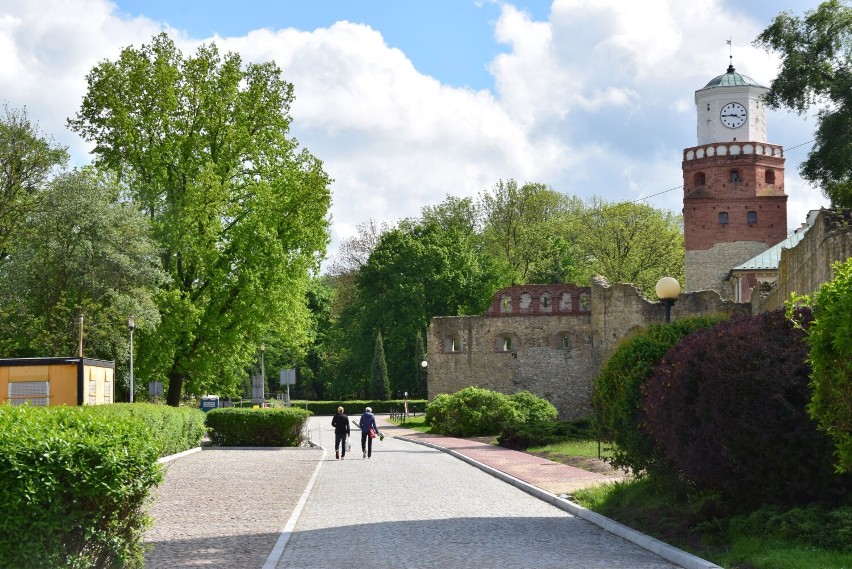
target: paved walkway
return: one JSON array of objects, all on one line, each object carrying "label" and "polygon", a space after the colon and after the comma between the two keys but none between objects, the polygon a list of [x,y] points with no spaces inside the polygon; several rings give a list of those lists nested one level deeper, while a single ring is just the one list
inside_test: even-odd
[{"label": "paved walkway", "polygon": [[[330,417],[315,417],[310,421],[311,439],[327,449],[235,450],[207,450],[173,461],[151,510],[156,523],[145,539],[154,547],[146,556],[146,567],[321,568],[353,564],[372,566],[440,567],[444,569],[479,567],[524,568],[705,568],[713,565],[637,533],[556,496],[610,478],[483,443],[418,433],[390,425],[379,416],[380,428],[391,437],[375,442],[373,458],[361,459],[360,440],[353,435],[353,451],[343,460],[334,460]],[[653,552],[675,561],[674,565]]]}]

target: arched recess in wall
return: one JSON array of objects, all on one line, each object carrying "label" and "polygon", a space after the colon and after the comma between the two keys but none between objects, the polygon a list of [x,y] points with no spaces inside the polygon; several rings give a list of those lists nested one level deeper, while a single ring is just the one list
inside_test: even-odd
[{"label": "arched recess in wall", "polygon": [[504,332],[496,335],[494,347],[496,352],[501,353],[511,353],[515,356],[520,346],[520,340],[516,335],[510,332]]}]

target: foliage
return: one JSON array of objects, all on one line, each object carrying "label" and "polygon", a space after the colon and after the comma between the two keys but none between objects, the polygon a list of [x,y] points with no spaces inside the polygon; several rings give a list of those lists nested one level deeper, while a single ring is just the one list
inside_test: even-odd
[{"label": "foliage", "polygon": [[67,163],[68,157],[66,150],[55,145],[39,133],[36,125],[31,123],[25,110],[17,111],[4,106],[5,116],[0,119],[0,261],[9,255],[10,242],[15,239],[20,228],[26,224],[30,213],[38,209],[40,193],[50,176],[51,172]]},{"label": "foliage", "polygon": [[577,214],[579,223],[574,226],[573,242],[589,263],[590,275],[602,275],[612,282],[635,284],[649,298],[656,298],[655,285],[661,275],[670,275],[683,284],[685,252],[683,238],[682,217],[665,210],[658,210],[648,205],[626,202],[612,203],[595,198]]},{"label": "foliage", "polygon": [[835,207],[852,207],[852,170],[848,167],[852,160],[852,8],[840,0],[827,0],[813,10],[806,11],[804,20],[787,12],[780,13],[755,41],[755,45],[780,54],[782,61],[778,76],[773,81],[765,98],[771,108],[787,107],[802,114],[816,104],[820,106],[814,145],[801,168],[802,177],[820,187]]},{"label": "foliage", "polygon": [[375,345],[372,368],[371,383],[370,387],[371,395],[374,399],[385,400],[390,398],[390,388],[388,379],[387,366],[385,358],[381,332],[376,335]]},{"label": "foliage", "polygon": [[642,406],[642,386],[649,378],[654,367],[675,344],[695,330],[715,325],[720,319],[711,317],[698,317],[677,320],[665,325],[652,325],[645,330],[622,341],[604,365],[594,381],[593,405],[595,410],[595,419],[604,439],[617,443],[611,460],[614,466],[638,473],[664,469],[665,461],[656,452],[654,440],[643,426],[645,418]]},{"label": "foliage", "polygon": [[556,419],[556,409],[547,401],[528,392],[522,392],[510,395],[474,387],[469,387],[452,394],[439,394],[428,405],[426,411],[426,423],[432,427],[432,432],[453,436],[463,437],[497,435],[506,424],[521,424],[527,421],[542,421]]},{"label": "foliage", "polygon": [[509,395],[509,400],[518,412],[518,419],[520,423],[535,422],[542,422],[555,420],[558,414],[557,410],[550,402],[543,398],[539,397],[528,391],[525,390]]},{"label": "foliage", "polygon": [[765,501],[784,503],[823,497],[842,481],[834,477],[831,467],[831,441],[817,429],[806,410],[809,401],[807,352],[803,331],[786,319],[782,310],[751,317],[740,317],[694,333],[684,339],[663,358],[643,388],[646,425],[659,449],[684,476],[700,488],[719,491],[736,500],[746,503]]},{"label": "foliage", "polygon": [[852,554],[849,549],[852,521],[848,505],[811,504],[805,507],[787,509],[776,506],[764,506],[743,511],[740,504],[721,502],[717,494],[696,492],[693,488],[672,483],[662,484],[648,477],[642,479],[596,486],[573,492],[573,500],[594,511],[724,567],[747,567],[757,569],[840,569],[851,566]]},{"label": "foliage", "polygon": [[260,408],[254,409],[225,408],[213,409],[206,413],[206,424],[210,431],[210,439],[215,446],[244,446],[295,447],[300,445],[303,439],[303,433],[307,420],[311,412],[292,407],[281,409]]},{"label": "foliage", "polygon": [[[359,415],[364,412],[366,407],[371,407],[373,413],[380,414],[403,411],[404,400],[392,399],[390,400],[346,400],[324,401],[292,401],[293,407],[305,409],[318,416],[334,415],[338,406],[343,406],[348,415]],[[408,399],[409,410],[421,412],[426,408],[428,401],[424,399]]]},{"label": "foliage", "polygon": [[488,251],[511,280],[509,284],[526,284],[531,274],[545,271],[544,267],[553,268],[551,235],[558,234],[558,229],[568,208],[568,198],[543,184],[525,184],[519,187],[515,180],[511,179],[505,182],[500,181],[488,192],[483,192],[480,197],[484,227],[484,240]]},{"label": "foliage", "polygon": [[810,415],[835,442],[836,467],[839,472],[852,472],[852,399],[852,258],[843,263],[837,263],[833,266],[834,278],[820,287],[813,299],[814,321],[807,331],[807,342],[810,348],[808,358],[812,368],[811,380],[812,396],[809,406]]},{"label": "foliage", "polygon": [[[123,189],[114,177],[87,168],[60,174],[41,192],[38,210],[33,212],[11,243],[12,254],[0,269],[0,301],[4,318],[0,319],[0,346],[8,357],[66,356],[77,353],[79,316],[84,316],[84,353],[88,356],[126,364],[129,352],[127,317],[131,315],[146,326],[157,326],[159,315],[154,299],[157,289],[165,280],[149,230],[148,222],[139,210],[123,199]],[[128,370],[128,365],[118,365],[119,370]]]},{"label": "foliage", "polygon": [[504,425],[498,439],[498,445],[513,449],[522,450],[532,447],[550,445],[569,440],[584,440],[595,437],[590,421],[565,421],[543,420],[530,420],[525,422],[511,423]]},{"label": "foliage", "polygon": [[150,218],[170,283],[156,298],[163,321],[157,328],[139,330],[140,376],[168,382],[168,403],[177,406],[186,380],[189,393],[235,391],[261,342],[273,335],[295,346],[305,343],[307,323],[305,296],[310,271],[317,269],[328,239],[329,180],[319,160],[300,148],[289,132],[293,86],[281,79],[281,71],[273,62],[243,64],[239,54],[220,55],[215,44],[201,45],[194,56],[184,57],[165,33],[156,36],[150,45],[124,48],[116,61],[102,61],[87,75],[88,89],[80,110],[68,125],[93,145],[98,165],[117,173],[128,188],[130,197]]},{"label": "foliage", "polygon": [[141,541],[145,530],[151,523],[144,509],[150,489],[162,480],[162,472],[157,462],[160,446],[141,422],[130,417],[111,416],[85,408],[54,407],[50,408],[0,406],[0,510],[0,566],[24,568],[59,567],[92,568],[97,567],[130,568],[143,566]]},{"label": "foliage", "polygon": [[343,373],[361,377],[369,377],[369,368],[365,367],[372,360],[373,348],[372,341],[376,330],[381,330],[392,393],[403,391],[415,393],[417,375],[412,365],[417,332],[427,328],[433,316],[481,313],[487,306],[498,278],[491,269],[481,263],[473,242],[466,239],[464,230],[434,219],[426,224],[407,222],[383,234],[368,260],[356,276],[357,297],[342,313],[340,323],[347,343],[349,359],[345,360]]},{"label": "foliage", "polygon": [[91,408],[90,412],[104,415],[108,418],[120,419],[129,417],[142,422],[148,429],[149,435],[156,445],[160,456],[167,456],[200,446],[203,437],[206,431],[205,424],[205,413],[199,409],[187,407],[173,407],[146,403],[116,404],[96,406]]}]

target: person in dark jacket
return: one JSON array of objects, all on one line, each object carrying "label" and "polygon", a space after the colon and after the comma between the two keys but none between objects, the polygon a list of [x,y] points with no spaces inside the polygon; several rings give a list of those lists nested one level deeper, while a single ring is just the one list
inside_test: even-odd
[{"label": "person in dark jacket", "polygon": [[344,413],[344,408],[340,405],[337,409],[337,413],[332,420],[332,425],[335,430],[335,451],[336,459],[345,458],[346,450],[346,445],[347,439],[350,435],[349,419]]},{"label": "person in dark jacket", "polygon": [[[361,440],[362,454],[363,458],[371,458],[372,444],[373,438],[379,434],[379,431],[376,424],[374,416],[370,407],[366,407],[365,413],[361,417],[358,425],[361,430]],[[373,432],[373,437],[371,437],[370,434],[371,428]]]}]

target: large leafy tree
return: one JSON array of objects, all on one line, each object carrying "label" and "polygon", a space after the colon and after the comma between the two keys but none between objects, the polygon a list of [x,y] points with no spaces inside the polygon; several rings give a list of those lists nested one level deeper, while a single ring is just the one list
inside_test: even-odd
[{"label": "large leafy tree", "polygon": [[149,377],[168,380],[168,403],[178,405],[185,381],[189,391],[228,390],[238,383],[260,342],[275,335],[297,343],[304,340],[307,318],[305,300],[310,271],[317,268],[328,239],[329,180],[319,161],[288,136],[294,87],[282,79],[280,69],[272,62],[243,65],[239,54],[220,55],[215,44],[200,46],[194,56],[185,57],[164,33],[145,46],[125,48],[116,61],[101,61],[87,76],[88,90],[77,116],[68,122],[71,128],[93,143],[98,164],[119,174],[135,203],[149,216],[162,251],[163,266],[172,282],[157,298],[163,322],[155,330],[140,335],[140,366]]},{"label": "large leafy tree", "polygon": [[611,203],[595,198],[576,217],[581,223],[575,224],[571,240],[585,258],[589,277],[593,274],[604,275],[610,282],[634,283],[649,296],[653,297],[655,284],[661,276],[668,275],[684,282],[684,258],[685,254],[682,229],[682,218],[668,211],[658,210],[647,205],[628,202]]},{"label": "large leafy tree", "polygon": [[756,45],[781,54],[782,64],[778,76],[773,80],[766,96],[767,103],[774,108],[787,107],[802,114],[815,105],[819,107],[814,146],[801,168],[802,177],[821,187],[834,206],[852,208],[852,104],[852,7],[839,0],[827,0],[813,10],[807,11],[804,19],[794,16],[789,12],[781,12],[755,41]]},{"label": "large leafy tree", "polygon": [[27,220],[29,215],[38,208],[40,191],[43,189],[53,170],[66,164],[68,156],[65,149],[56,145],[39,133],[37,126],[31,123],[25,110],[18,111],[4,106],[5,115],[0,120],[0,261],[8,256],[10,241],[15,238],[17,232]]},{"label": "large leafy tree", "polygon": [[541,272],[552,266],[552,236],[560,233],[572,200],[542,184],[526,184],[519,186],[516,181],[511,179],[505,182],[499,181],[491,190],[480,194],[480,204],[486,250],[510,278],[510,283],[521,284],[529,282],[536,271]]},{"label": "large leafy tree", "polygon": [[167,276],[161,271],[157,248],[150,236],[149,222],[138,209],[122,198],[124,190],[113,177],[88,168],[61,174],[40,195],[40,210],[28,216],[22,230],[11,243],[10,256],[0,269],[0,304],[3,316],[0,320],[0,349],[4,354],[19,357],[50,356],[69,356],[77,353],[78,317],[84,316],[84,352],[85,356],[113,360],[125,364],[129,355],[127,317],[134,315],[141,326],[154,327],[160,320],[153,296]]}]

